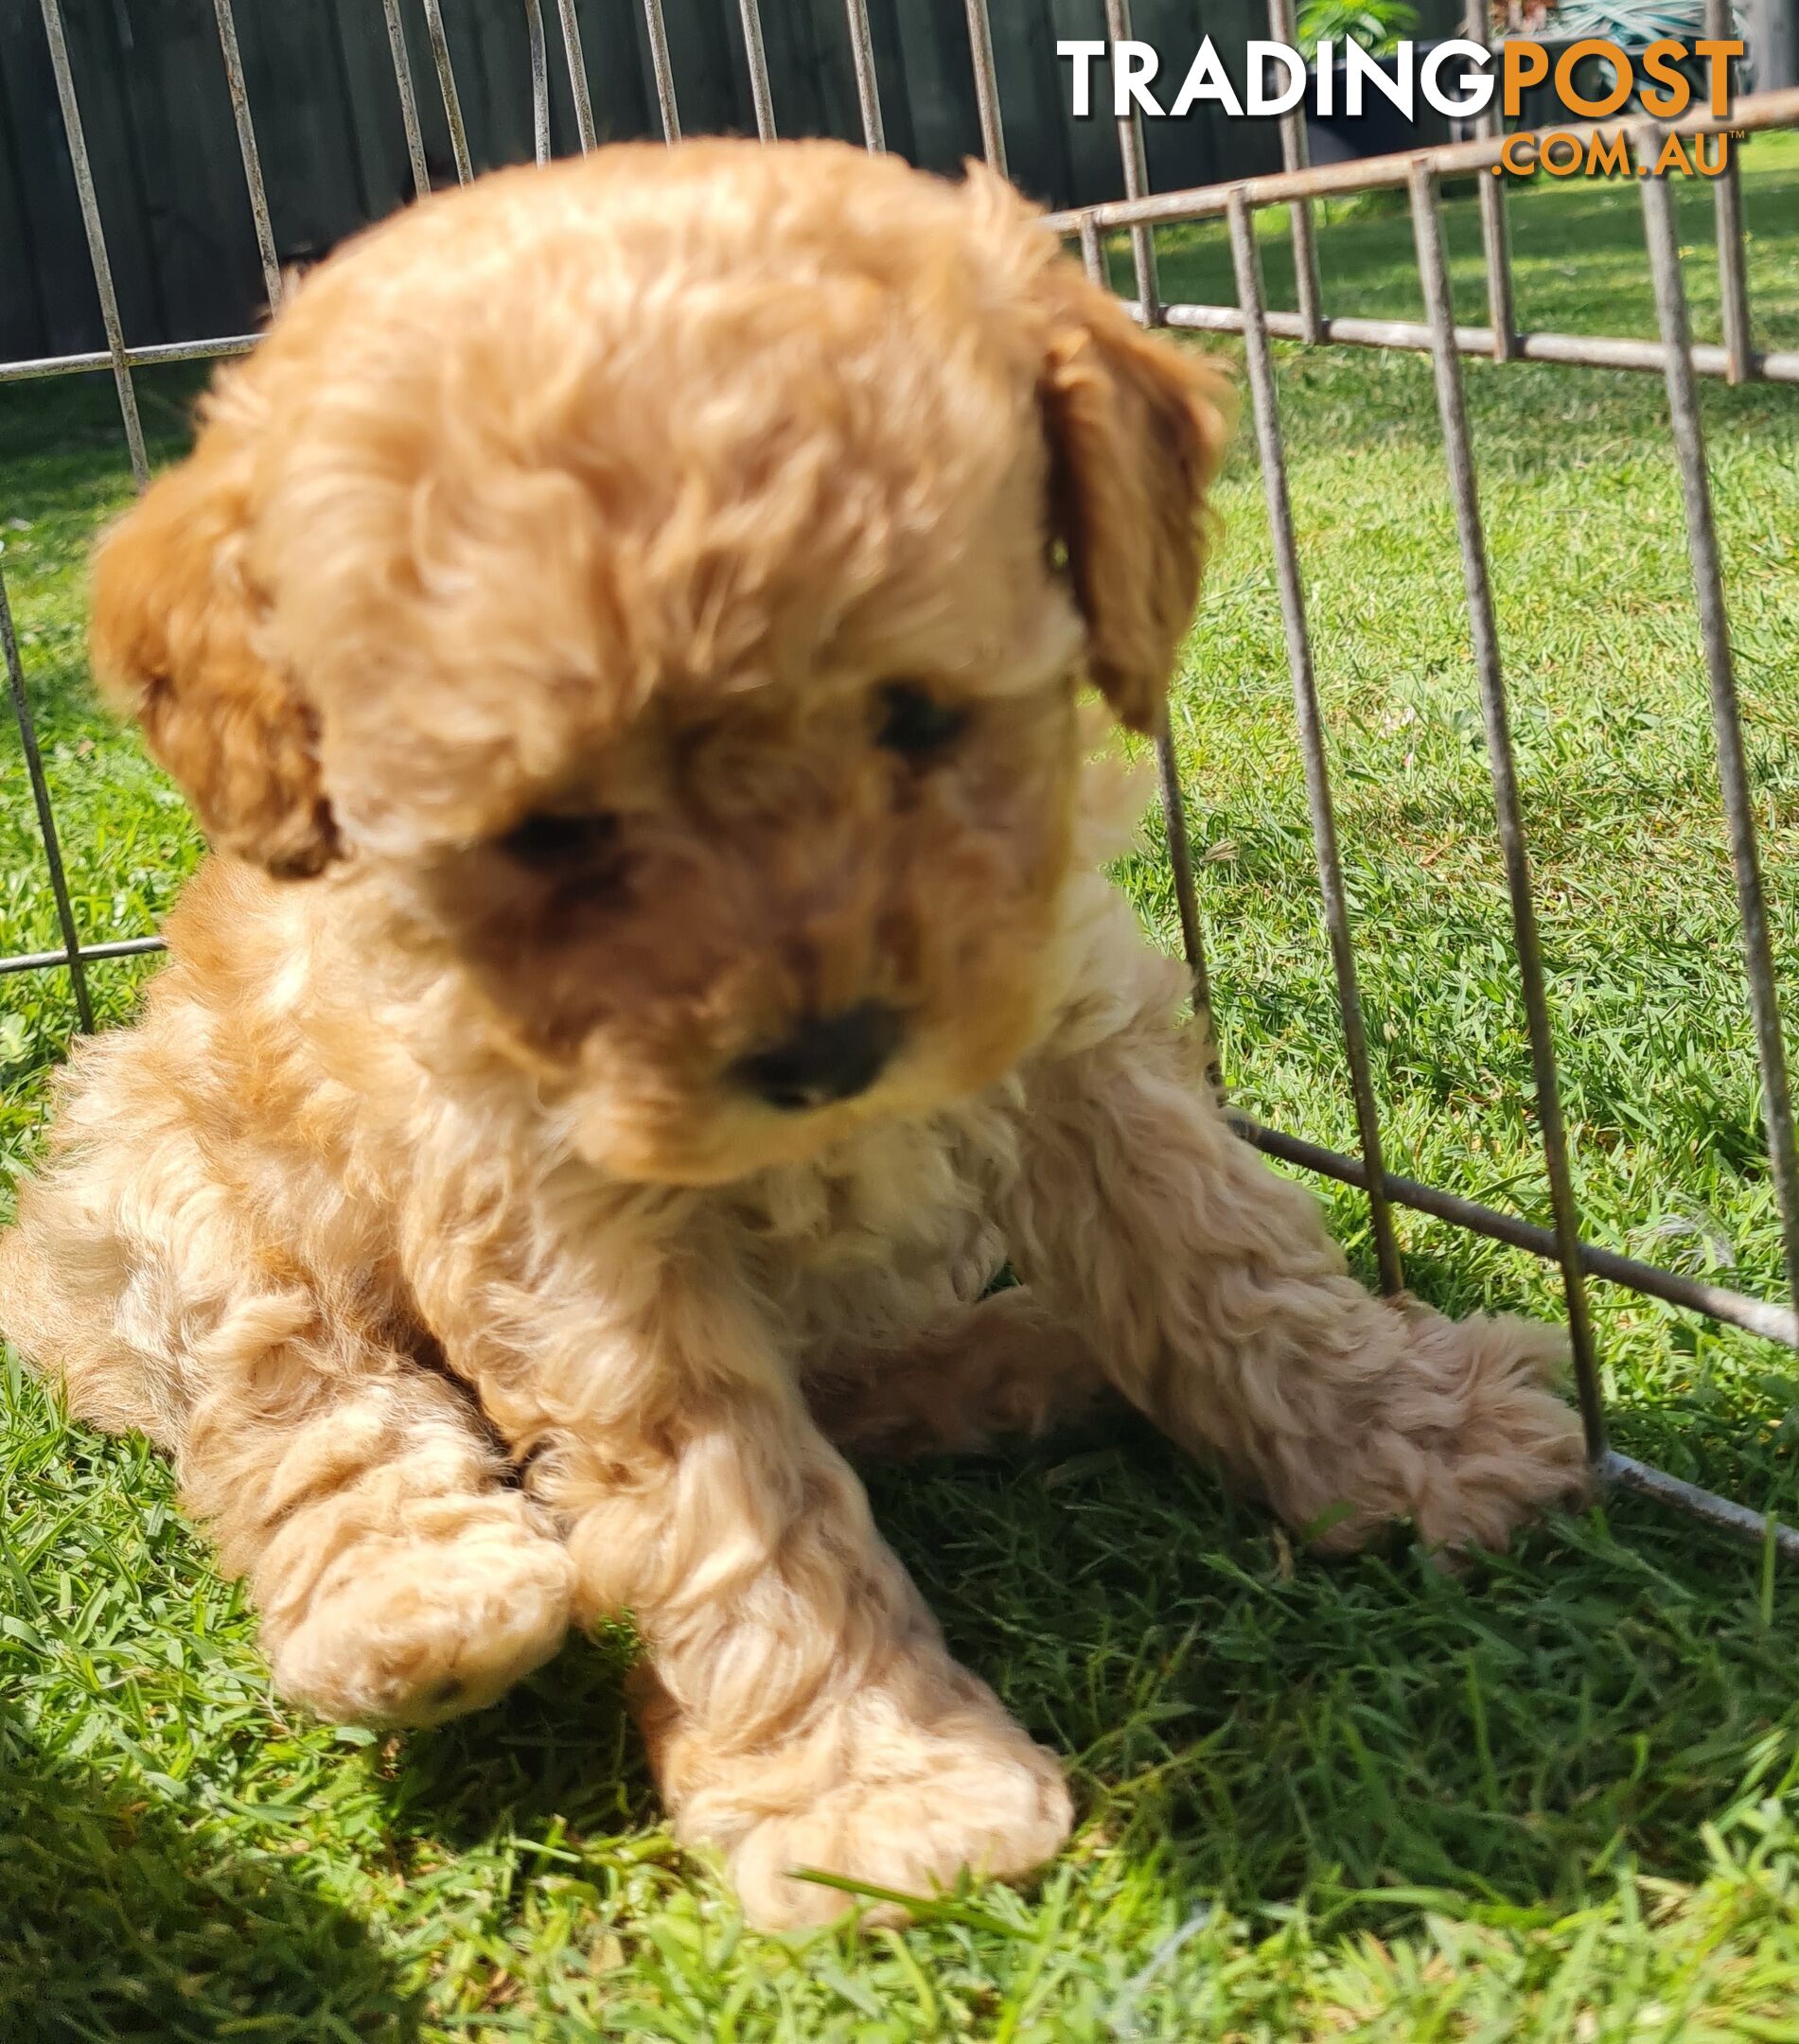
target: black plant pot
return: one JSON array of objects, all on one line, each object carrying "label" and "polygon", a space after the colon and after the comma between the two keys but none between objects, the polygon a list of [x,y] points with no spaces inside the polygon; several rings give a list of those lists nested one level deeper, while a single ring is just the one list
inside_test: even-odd
[{"label": "black plant pot", "polygon": [[[1314,94],[1308,89],[1306,125],[1310,159],[1315,165],[1349,161],[1412,150],[1450,140],[1449,119],[1425,101],[1420,91],[1415,94],[1415,119],[1408,122],[1397,108],[1371,84],[1364,83],[1361,115],[1352,117],[1340,111],[1346,105],[1348,66],[1340,58],[1334,66],[1333,104],[1339,111],[1325,119],[1309,110]],[[1441,77],[1445,91],[1457,92],[1459,73],[1447,64]],[[1397,76],[1397,60],[1389,56],[1373,60],[1390,77]],[[1418,44],[1415,62],[1420,69],[1431,44]]]}]

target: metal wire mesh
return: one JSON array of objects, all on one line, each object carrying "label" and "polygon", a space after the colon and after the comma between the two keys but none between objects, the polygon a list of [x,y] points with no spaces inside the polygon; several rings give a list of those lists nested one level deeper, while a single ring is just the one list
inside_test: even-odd
[{"label": "metal wire mesh", "polygon": [[[1660,327],[1658,338],[1604,338],[1517,329],[1503,179],[1479,176],[1488,326],[1456,325],[1437,205],[1442,180],[1489,170],[1500,158],[1500,122],[1489,115],[1473,139],[1396,157],[1310,167],[1301,116],[1282,119],[1282,172],[1163,195],[1151,192],[1140,120],[1135,110],[1117,123],[1124,199],[1049,217],[1051,226],[1078,240],[1089,275],[1106,281],[1105,233],[1129,233],[1137,316],[1149,325],[1243,335],[1317,868],[1360,1143],[1354,1157],[1238,1117],[1241,1133],[1268,1154],[1366,1191],[1381,1280],[1392,1292],[1404,1282],[1392,1209],[1401,1206],[1556,1262],[1561,1273],[1589,1452],[1600,1473],[1759,1542],[1770,1533],[1764,1516],[1610,1449],[1586,1280],[1596,1278],[1799,1349],[1799,1157],[1697,390],[1698,379],[1799,383],[1799,350],[1758,350],[1754,344],[1740,187],[1733,170],[1715,182],[1722,342],[1695,344],[1690,335],[1671,187],[1659,176],[1638,181]],[[1666,379],[1737,893],[1789,1297],[1773,1302],[1627,1257],[1582,1240],[1559,1097],[1557,1064],[1460,366],[1465,355],[1660,373]],[[1287,480],[1273,339],[1422,352],[1431,359],[1457,532],[1553,1220],[1550,1229],[1386,1171],[1369,1062]],[[124,335],[58,0],[39,0],[107,343],[105,350],[0,363],[0,382],[111,367],[133,474],[141,488],[149,469],[132,373],[138,367],[247,353],[254,334],[133,348]],[[1422,323],[1324,313],[1313,209],[1316,199],[1387,188],[1408,193],[1426,318]],[[89,941],[79,931],[4,577],[0,573],[0,646],[44,846],[61,947],[0,958],[0,973],[67,971],[81,1029],[94,1027],[88,967],[161,948],[153,935]],[[1221,217],[1228,225],[1239,302],[1233,306],[1162,302],[1153,234],[1156,225]],[[269,303],[278,307],[282,286],[231,0],[214,0],[218,34]],[[1157,748],[1178,917],[1200,1011],[1209,1012],[1210,993],[1177,764],[1165,722]],[[1007,157],[986,0],[965,0],[983,155],[1003,175]],[[1289,207],[1298,307],[1290,313],[1264,305],[1254,213]],[[458,181],[473,174],[442,0],[421,0]],[[382,0],[398,107],[415,191],[430,185],[399,0]],[[844,0],[862,133],[871,150],[884,148],[881,104],[866,0]],[[1726,119],[1699,115],[1673,125],[1684,137],[1799,125],[1799,90],[1742,99]],[[597,138],[574,0],[557,0],[557,17],[580,149]],[[535,156],[550,150],[548,56],[540,0],[522,0],[528,39]],[[658,108],[667,139],[680,135],[676,79],[659,0],[643,0]],[[777,129],[757,0],[739,0],[757,133],[770,139]],[[1111,40],[1130,36],[1128,0],[1100,0]],[[1292,42],[1292,0],[1268,0],[1272,38]],[[1467,35],[1486,39],[1485,6],[1469,0]],[[1799,1559],[1799,1532],[1773,1527],[1779,1551]],[[1729,0],[1706,0],[1722,34]]]}]

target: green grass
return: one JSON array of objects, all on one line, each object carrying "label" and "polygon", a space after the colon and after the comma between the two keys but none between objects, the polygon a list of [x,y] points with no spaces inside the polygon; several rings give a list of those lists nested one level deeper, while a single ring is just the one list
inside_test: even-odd
[{"label": "green grass", "polygon": [[[15,1366],[0,1381],[0,2036],[858,2039],[1799,2039],[1799,1594],[1761,1559],[1636,1502],[1558,1523],[1453,1577],[1400,1546],[1336,1566],[1297,1559],[1268,1522],[1141,1432],[873,1478],[875,1510],[964,1654],[1071,1764],[1083,1818],[1075,1846],[1032,1894],[971,1894],[903,1935],[751,1938],[712,1872],[668,1842],[619,1701],[617,1641],[576,1647],[492,1713],[444,1731],[377,1741],[290,1718],[271,1698],[244,1608],[174,1509],[168,1472],[141,1448],[65,1427]],[[1468,384],[1581,1201],[1595,1240],[1775,1295],[1778,1258],[1676,487],[1655,379],[1472,363]],[[1426,365],[1404,356],[1282,352],[1293,486],[1379,1086],[1394,1168],[1542,1219],[1545,1207],[1449,507]],[[1176,715],[1231,1085],[1258,1115],[1341,1148],[1352,1143],[1258,479],[1243,451],[1222,490],[1228,529],[1177,696]],[[84,695],[79,561],[95,522],[129,492],[107,389],[0,391],[0,537],[87,935],[147,929],[198,849],[182,806]],[[1707,389],[1705,409],[1780,970],[1792,990],[1799,895],[1799,393]],[[1752,1502],[1799,1513],[1799,1371],[1775,1349],[1599,1286],[1595,1296],[1619,1443]],[[1523,194],[1512,210],[1526,324],[1631,334],[1653,330],[1631,188],[1582,185]],[[1753,278],[1765,344],[1799,345],[1799,146],[1782,139],[1745,154]],[[28,1154],[71,1010],[57,976],[0,979],[5,1157]],[[1435,1301],[1557,1311],[1553,1280],[1535,1261],[1407,1216],[1408,1273]],[[1356,209],[1327,223],[1326,286],[1332,308],[1417,316],[1406,221]],[[17,749],[6,740],[0,855],[7,949],[55,941]],[[1166,238],[1170,296],[1231,297],[1220,238],[1195,230]],[[142,381],[160,456],[179,446],[189,382]],[[1702,204],[1687,193],[1696,323],[1716,331]],[[1449,208],[1463,316],[1479,301],[1472,205]],[[1146,855],[1125,876],[1165,939],[1173,914],[1159,863]],[[101,1011],[123,1015],[142,967],[95,970]],[[1336,1223],[1367,1268],[1366,1219],[1353,1194],[1331,1194]],[[1270,292],[1282,303],[1284,242],[1269,238]]]}]

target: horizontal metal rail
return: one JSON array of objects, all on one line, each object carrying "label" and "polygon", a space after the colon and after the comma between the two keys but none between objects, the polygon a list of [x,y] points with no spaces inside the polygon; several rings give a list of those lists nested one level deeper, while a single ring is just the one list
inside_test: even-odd
[{"label": "horizontal metal rail", "polygon": [[[1667,347],[1661,341],[1532,332],[1512,335],[1513,359],[1578,366],[1667,374]],[[1326,343],[1401,351],[1430,353],[1433,329],[1418,322],[1327,316],[1320,320],[1319,339]],[[1162,323],[1172,327],[1196,331],[1239,334],[1245,329],[1240,307],[1175,304],[1161,308]],[[1750,351],[1743,359],[1739,380],[1799,383],[1799,350]],[[1685,350],[1695,375],[1729,379],[1732,366],[1729,351],[1722,345],[1695,343]],[[1453,331],[1457,351],[1464,355],[1492,358],[1495,338],[1491,327],[1457,325]],[[1304,318],[1300,313],[1269,309],[1264,316],[1268,333],[1280,339],[1306,340]]]},{"label": "horizontal metal rail", "polygon": [[[1579,1260],[1588,1275],[1740,1329],[1799,1351],[1799,1315],[1793,1310],[1582,1242]],[[1384,1193],[1390,1202],[1550,1261],[1559,1256],[1551,1230],[1460,1195],[1388,1172],[1383,1173]],[[1234,1109],[1228,1117],[1237,1133],[1262,1153],[1357,1189],[1367,1190],[1367,1170],[1360,1159],[1265,1125]],[[149,936],[79,944],[74,955],[81,964],[149,955],[167,949],[161,936]],[[0,975],[68,968],[69,953],[58,948],[0,958]]]},{"label": "horizontal metal rail", "polygon": [[[1799,1314],[1792,1310],[1582,1241],[1579,1260],[1588,1275],[1740,1329],[1755,1335],[1799,1350]],[[1385,1197],[1393,1203],[1552,1262],[1559,1255],[1551,1230],[1468,1198],[1385,1171],[1382,1180]],[[1228,1117],[1237,1133],[1262,1153],[1357,1189],[1367,1190],[1367,1169],[1360,1159],[1265,1125],[1234,1109]],[[149,936],[79,944],[74,955],[81,964],[155,954],[167,948],[161,936]],[[58,948],[0,958],[0,975],[68,968],[69,953]]]},{"label": "horizontal metal rail", "polygon": [[[1240,190],[1251,209],[1311,198],[1349,196],[1369,190],[1408,187],[1414,164],[1421,160],[1439,180],[1490,170],[1501,162],[1501,151],[1514,137],[1483,137],[1420,150],[1268,174],[1223,184],[1108,202],[1045,215],[1046,223],[1062,235],[1076,235],[1085,217],[1102,230],[1171,224],[1226,215],[1233,190]],[[1659,132],[1683,137],[1750,133],[1799,124],[1799,87],[1744,97],[1727,116],[1695,114],[1657,129]],[[1617,132],[1622,124],[1616,119],[1566,125],[1552,131],[1581,138]]]},{"label": "horizontal metal rail", "polygon": [[0,957],[0,976],[22,972],[62,968],[100,960],[156,953],[167,949],[165,940],[158,935],[85,943],[71,939],[71,950],[61,949]]},{"label": "horizontal metal rail", "polygon": [[1676,1508],[1747,1544],[1763,1545],[1771,1539],[1781,1559],[1799,1562],[1799,1532],[1708,1489],[1609,1449],[1595,1466],[1601,1483],[1631,1489],[1662,1505]]},{"label": "horizontal metal rail", "polygon": [[[244,355],[252,351],[261,337],[253,333],[184,342],[148,344],[123,349],[122,360],[131,367],[155,366]],[[0,383],[90,372],[109,368],[114,361],[109,351],[91,351],[67,355],[0,361]]]},{"label": "horizontal metal rail", "polygon": [[[1579,1261],[1585,1274],[1699,1313],[1799,1350],[1799,1313],[1583,1242],[1579,1244]],[[1553,1262],[1561,1256],[1554,1233],[1547,1228],[1458,1195],[1389,1172],[1385,1175],[1385,1191],[1394,1203]],[[1240,1135],[1266,1154],[1356,1189],[1367,1189],[1367,1170],[1359,1159],[1266,1126],[1235,1110],[1229,1118]]]}]

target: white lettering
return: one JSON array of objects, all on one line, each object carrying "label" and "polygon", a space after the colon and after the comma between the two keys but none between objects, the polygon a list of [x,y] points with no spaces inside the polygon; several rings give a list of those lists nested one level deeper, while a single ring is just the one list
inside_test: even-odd
[{"label": "white lettering", "polygon": [[1215,101],[1231,116],[1242,116],[1243,105],[1224,70],[1211,38],[1207,35],[1201,43],[1172,111],[1173,117],[1180,117],[1201,99]]},{"label": "white lettering", "polygon": [[[1437,44],[1424,59],[1420,74],[1420,87],[1427,103],[1449,118],[1463,118],[1482,113],[1492,99],[1496,82],[1490,70],[1490,51],[1473,40],[1450,39]],[[1442,65],[1458,58],[1478,69],[1462,79],[1463,90],[1459,96],[1445,89],[1439,81]]]},{"label": "white lettering", "polygon": [[1352,39],[1346,39],[1344,51],[1346,69],[1345,115],[1352,118],[1364,114],[1364,86],[1370,83],[1395,106],[1407,122],[1413,120],[1415,104],[1414,44],[1408,41],[1399,43],[1395,52],[1397,77],[1390,77],[1380,62]]},{"label": "white lettering", "polygon": [[1071,112],[1074,117],[1085,118],[1091,114],[1091,66],[1094,60],[1105,56],[1106,44],[1102,40],[1057,40],[1055,47],[1057,58],[1070,58],[1073,62],[1071,98]]},{"label": "white lettering", "polygon": [[1123,118],[1130,115],[1133,100],[1151,117],[1160,118],[1163,111],[1148,89],[1159,69],[1159,53],[1146,42],[1126,40],[1113,44],[1112,61],[1114,84],[1113,106],[1115,117]]},{"label": "white lettering", "polygon": [[[1282,115],[1291,111],[1304,96],[1307,76],[1303,60],[1292,46],[1273,42],[1252,41],[1247,44],[1247,84],[1246,110],[1251,115]],[[1270,94],[1268,65],[1277,66],[1285,73],[1286,83]]]},{"label": "white lettering", "polygon": [[1201,43],[1172,111],[1174,117],[1182,115],[1200,100],[1215,101],[1231,116],[1242,116],[1243,105],[1224,70],[1211,38],[1207,35]]}]

